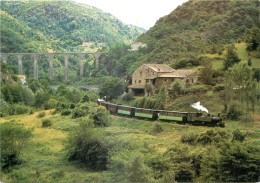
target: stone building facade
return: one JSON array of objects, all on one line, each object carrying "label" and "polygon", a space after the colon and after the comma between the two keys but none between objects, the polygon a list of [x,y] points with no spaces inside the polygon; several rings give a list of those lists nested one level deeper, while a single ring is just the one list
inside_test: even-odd
[{"label": "stone building facade", "polygon": [[147,95],[146,86],[149,85],[151,86],[152,92],[156,89],[160,88],[163,83],[165,82],[168,90],[169,91],[172,84],[176,79],[180,79],[182,81],[185,88],[197,83],[198,76],[196,70],[176,70],[167,65],[163,64],[143,64],[134,71],[132,75],[132,85],[128,86],[129,91],[133,91],[135,95]]}]

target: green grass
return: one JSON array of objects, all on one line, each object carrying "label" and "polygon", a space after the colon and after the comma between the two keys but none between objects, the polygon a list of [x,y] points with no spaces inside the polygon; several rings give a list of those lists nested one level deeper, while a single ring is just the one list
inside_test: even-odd
[{"label": "green grass", "polygon": [[[246,61],[247,62],[249,58],[248,52],[246,50],[246,43],[238,43],[240,44],[236,44],[236,51],[238,55],[238,57],[244,61]],[[260,58],[257,58],[252,55],[254,55],[254,51],[252,54],[251,52],[251,56],[252,66],[254,68],[260,68]]]},{"label": "green grass", "polygon": [[[97,172],[81,167],[74,163],[67,161],[64,142],[69,132],[74,125],[77,125],[77,119],[73,119],[69,116],[60,116],[59,114],[51,115],[49,111],[45,111],[46,115],[45,117],[52,120],[53,124],[50,128],[42,128],[41,123],[42,119],[37,118],[38,111],[31,115],[24,115],[10,116],[5,118],[1,118],[1,123],[13,120],[15,123],[19,123],[27,128],[34,128],[32,139],[21,155],[23,163],[14,167],[14,171],[7,173],[2,173],[1,181],[4,182],[113,182],[114,173],[110,170],[101,172]],[[132,148],[133,151],[139,151],[145,154],[163,153],[174,144],[178,143],[183,134],[192,133],[200,133],[210,129],[220,129],[231,133],[235,129],[239,129],[248,134],[246,138],[246,143],[252,143],[256,145],[260,145],[260,121],[252,122],[242,122],[226,121],[226,128],[221,128],[217,127],[211,128],[203,126],[179,125],[174,122],[159,122],[163,129],[161,133],[156,134],[152,133],[153,122],[149,121],[112,116],[112,122],[110,127],[104,128],[107,135],[104,140],[104,144],[108,141],[113,141]],[[177,121],[179,117],[166,117],[175,119]],[[160,116],[161,119],[167,116]]]}]

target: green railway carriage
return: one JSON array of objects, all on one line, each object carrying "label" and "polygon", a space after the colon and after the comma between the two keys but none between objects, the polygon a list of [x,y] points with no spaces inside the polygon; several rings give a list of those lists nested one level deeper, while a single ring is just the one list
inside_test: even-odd
[{"label": "green railway carriage", "polygon": [[112,114],[127,117],[138,118],[150,120],[158,120],[170,122],[176,122],[180,124],[185,124],[198,125],[213,126],[217,126],[224,127],[225,125],[221,117],[217,117],[211,116],[209,114],[206,116],[202,116],[202,113],[196,112],[184,112],[172,111],[158,110],[139,108],[132,107],[119,105],[110,103],[103,100],[98,100],[98,104],[103,106]]}]

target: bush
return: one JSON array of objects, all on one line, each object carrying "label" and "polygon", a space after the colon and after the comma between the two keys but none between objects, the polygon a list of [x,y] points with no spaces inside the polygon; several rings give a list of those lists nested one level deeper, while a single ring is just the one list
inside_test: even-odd
[{"label": "bush", "polygon": [[157,133],[159,133],[163,131],[163,129],[161,125],[157,122],[154,122],[152,128],[152,132]]},{"label": "bush", "polygon": [[215,86],[213,90],[214,92],[218,92],[224,90],[225,88],[226,87],[222,84],[219,84]]},{"label": "bush", "polygon": [[92,116],[91,114],[93,121],[94,119],[94,123],[96,127],[105,127],[110,126],[111,120],[109,113],[106,109],[102,107],[98,107],[96,112],[92,113]]},{"label": "bush", "polygon": [[39,112],[37,116],[39,118],[41,118],[45,116],[45,112]]},{"label": "bush", "polygon": [[86,116],[87,115],[87,111],[82,109],[78,107],[78,108],[73,109],[72,114],[72,119],[73,119]]},{"label": "bush", "polygon": [[52,121],[49,119],[45,119],[43,120],[42,121],[42,127],[48,127],[52,125]]},{"label": "bush", "polygon": [[33,109],[23,104],[7,104],[9,105],[5,104],[7,105],[1,105],[1,110],[4,116],[5,114],[8,115],[14,115],[25,114],[29,112],[29,111]]},{"label": "bush", "polygon": [[87,102],[89,102],[90,99],[88,95],[86,93],[86,96],[85,94],[81,100],[82,103]]},{"label": "bush", "polygon": [[58,102],[58,101],[54,99],[50,99],[45,103],[44,108],[46,110],[55,108]]},{"label": "bush", "polygon": [[71,110],[67,109],[63,110],[62,109],[61,115],[63,116],[67,116],[71,114]]},{"label": "bush", "polygon": [[241,109],[241,105],[236,101],[231,101],[229,105],[227,114],[227,118],[233,120],[239,120],[243,113]]},{"label": "bush", "polygon": [[235,130],[234,130],[232,134],[233,134],[232,142],[235,141],[243,142],[245,140],[246,134],[242,132],[238,129],[237,129]]},{"label": "bush", "polygon": [[1,167],[4,168],[4,169],[17,164],[19,163],[19,156],[25,144],[25,142],[29,140],[29,139],[32,135],[32,131],[31,129],[27,129],[15,123],[11,122],[1,123],[1,129],[0,127],[1,133],[1,144],[0,142],[1,148]]},{"label": "bush", "polygon": [[204,87],[202,86],[200,87],[193,87],[185,89],[184,93],[187,95],[190,94],[202,93],[206,93],[207,91],[208,90]]},{"label": "bush", "polygon": [[196,144],[196,142],[198,135],[193,133],[186,133],[188,134],[184,134],[180,137],[182,138],[180,139],[182,143],[187,143],[192,145]]},{"label": "bush", "polygon": [[89,119],[85,120],[82,120],[78,126],[72,130],[68,137],[66,148],[68,153],[68,159],[71,161],[76,161],[81,164],[93,170],[105,170],[107,169],[108,157],[109,157],[108,152],[108,148],[103,144],[101,139],[104,137],[102,133],[101,129],[97,129],[93,128],[94,126],[93,121]]},{"label": "bush", "polygon": [[121,99],[126,102],[133,100],[134,100],[134,93],[132,92],[128,93],[126,93],[121,96]]}]

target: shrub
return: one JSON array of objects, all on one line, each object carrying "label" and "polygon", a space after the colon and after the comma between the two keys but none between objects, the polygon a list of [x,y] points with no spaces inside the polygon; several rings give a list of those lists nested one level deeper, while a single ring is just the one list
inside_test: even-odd
[{"label": "shrub", "polygon": [[62,110],[61,114],[62,116],[66,116],[71,114],[71,110],[67,109],[63,110]]},{"label": "shrub", "polygon": [[180,137],[182,138],[180,139],[182,143],[186,143],[194,145],[192,144],[196,144],[196,142],[198,135],[193,133],[186,133],[188,134],[184,134]]},{"label": "shrub", "polygon": [[23,104],[11,104],[7,105],[1,105],[1,110],[4,114],[9,115],[25,114],[29,112],[31,109],[31,108]]},{"label": "shrub", "polygon": [[105,127],[110,126],[111,120],[109,113],[106,109],[102,107],[98,107],[96,112],[92,113],[92,118],[94,121],[95,126],[98,127]]},{"label": "shrub", "polygon": [[39,118],[41,118],[45,116],[45,112],[39,112],[37,116]]},{"label": "shrub", "polygon": [[238,141],[243,142],[245,140],[246,134],[242,132],[238,129],[234,130],[232,134],[233,134],[232,143],[234,141]]},{"label": "shrub", "polygon": [[72,114],[72,119],[73,119],[86,116],[87,114],[86,110],[84,110],[78,107],[78,108],[73,109]]},{"label": "shrub", "polygon": [[133,100],[134,98],[134,93],[132,92],[128,93],[126,93],[121,96],[121,98],[122,100],[127,102]]},{"label": "shrub", "polygon": [[45,119],[43,120],[42,121],[42,127],[48,127],[52,125],[52,121],[49,119]]},{"label": "shrub", "polygon": [[72,133],[69,134],[66,147],[68,154],[67,153],[69,161],[76,161],[81,164],[85,166],[94,170],[105,170],[107,169],[108,157],[109,157],[108,152],[108,148],[103,144],[101,140],[103,137],[101,129],[97,129],[93,128],[94,126],[93,121],[89,119],[85,120],[82,120],[79,125],[72,130]]},{"label": "shrub", "polygon": [[152,127],[152,131],[155,133],[159,133],[163,131],[163,129],[161,125],[157,122],[154,122]]},{"label": "shrub", "polygon": [[185,89],[184,93],[187,95],[190,94],[202,93],[206,93],[207,91],[207,89],[206,88],[202,86],[203,87],[193,87]]},{"label": "shrub", "polygon": [[29,139],[32,135],[32,131],[31,129],[27,129],[15,123],[11,122],[1,123],[1,129],[0,127],[1,133],[1,144],[0,142],[1,150],[1,167],[3,168],[7,168],[11,166],[15,165],[19,163],[19,156],[25,144],[25,142],[29,140]]},{"label": "shrub", "polygon": [[240,105],[237,101],[231,101],[229,105],[227,114],[227,118],[233,120],[239,120],[242,115],[242,111]]},{"label": "shrub", "polygon": [[90,99],[88,95],[86,93],[86,96],[85,94],[81,100],[82,103],[87,102],[89,102]]},{"label": "shrub", "polygon": [[225,89],[225,86],[223,84],[219,84],[215,86],[213,90],[215,92],[221,91]]},{"label": "shrub", "polygon": [[50,99],[45,103],[44,108],[46,110],[55,108],[58,102],[58,101],[54,99]]}]

